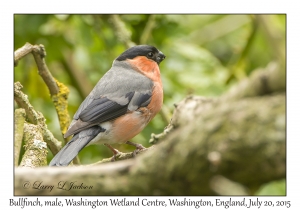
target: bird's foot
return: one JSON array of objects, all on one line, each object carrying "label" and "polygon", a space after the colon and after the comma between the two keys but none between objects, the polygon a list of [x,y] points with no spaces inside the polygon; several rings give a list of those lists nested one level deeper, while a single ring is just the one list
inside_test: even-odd
[{"label": "bird's foot", "polygon": [[135,143],[128,141],[125,143],[136,147],[136,151],[135,149],[132,154],[133,154],[133,158],[134,157],[138,154],[136,153],[139,152],[145,149],[146,149],[143,145]]},{"label": "bird's foot", "polygon": [[117,157],[121,155],[121,151],[120,153],[117,149],[114,148],[110,145],[105,143],[104,145],[110,149],[113,153],[113,157],[111,158],[111,162],[112,162],[116,161]]}]

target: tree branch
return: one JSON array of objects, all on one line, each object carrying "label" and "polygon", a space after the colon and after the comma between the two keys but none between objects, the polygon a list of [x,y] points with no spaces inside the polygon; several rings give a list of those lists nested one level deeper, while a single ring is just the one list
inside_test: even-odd
[{"label": "tree branch", "polygon": [[[144,150],[137,150],[135,153],[134,151],[132,152],[124,153],[120,152],[116,155],[115,160],[116,161],[125,160],[133,158],[136,156],[141,154],[145,152],[154,148],[156,146],[151,146],[151,147],[143,149]],[[109,158],[106,158],[102,160],[92,164],[86,165],[87,166],[92,166],[101,164],[105,163],[114,162],[113,160],[112,162],[112,158],[115,158],[113,157]]]},{"label": "tree branch", "polygon": [[242,98],[248,97],[259,96],[269,94],[275,92],[286,91],[286,77],[285,66],[280,65],[275,62],[270,62],[265,69],[261,68],[256,70],[251,74],[249,78],[244,79],[237,85],[232,88],[228,93],[224,95],[222,100],[236,100]]},{"label": "tree branch", "polygon": [[[217,174],[233,182],[238,182],[251,192],[255,191],[261,184],[286,177],[285,140],[285,93],[281,94],[269,95],[262,97],[243,98],[237,101],[220,101],[200,115],[196,115],[193,121],[179,127],[168,135],[164,141],[151,150],[133,159],[87,167],[38,168],[34,171],[16,168],[15,173],[15,195],[22,195],[141,195],[214,195],[218,193],[210,183]],[[44,184],[56,186],[51,192],[32,189],[23,189],[22,184],[26,181],[33,182],[42,179]],[[75,181],[84,185],[93,186],[90,190],[73,189],[69,191],[58,189],[57,184],[62,180],[69,182]]]},{"label": "tree branch", "polygon": [[39,127],[36,125],[25,123],[24,124],[24,134],[25,152],[22,158],[20,165],[22,167],[27,167],[34,168],[47,165],[47,153],[48,153],[46,144],[43,139],[42,135],[41,135]]},{"label": "tree branch", "polygon": [[275,62],[270,62],[265,69],[258,69],[251,74],[249,78],[245,78],[236,85],[231,88],[227,93],[222,96],[218,98],[209,98],[198,96],[189,96],[187,97],[179,103],[175,105],[175,109],[169,126],[165,128],[164,133],[155,135],[153,133],[150,140],[150,143],[154,143],[158,141],[170,133],[172,130],[185,125],[193,122],[196,117],[201,115],[207,111],[214,108],[217,104],[222,103],[227,104],[229,100],[234,101],[246,98],[258,96],[265,95],[276,92],[286,92],[286,81],[285,79],[286,75],[284,69]]},{"label": "tree branch", "polygon": [[141,36],[140,37],[140,43],[142,44],[146,44],[151,34],[151,32],[155,26],[155,14],[153,14],[149,16],[147,23],[145,27]]},{"label": "tree branch", "polygon": [[232,196],[233,195],[249,195],[249,193],[248,189],[244,186],[236,182],[234,182],[222,176],[218,175],[216,175],[211,179],[210,184],[211,189],[217,194],[220,195]]},{"label": "tree branch", "polygon": [[81,97],[83,100],[88,95],[93,88],[93,87],[88,79],[86,74],[80,69],[77,67],[73,53],[73,52],[65,50],[63,53],[64,59],[63,64],[73,82]]},{"label": "tree branch", "polygon": [[151,136],[150,140],[149,141],[150,144],[155,144],[159,142],[160,140],[165,138],[167,134],[168,134],[174,129],[174,125],[172,124],[171,124],[172,122],[171,120],[171,122],[164,130],[163,133],[157,134],[152,133]]},{"label": "tree branch", "polygon": [[131,33],[130,31],[126,29],[126,27],[124,23],[120,18],[119,15],[113,14],[112,16],[111,14],[109,19],[112,24],[113,27],[116,33],[116,35],[120,42],[122,42],[128,48],[132,47],[137,44],[131,41]]},{"label": "tree branch", "polygon": [[15,66],[19,60],[27,55],[27,54],[32,53],[33,55],[38,68],[38,71],[41,76],[49,89],[51,95],[57,94],[59,91],[58,87],[55,81],[47,67],[47,66],[44,59],[46,55],[45,49],[43,45],[31,45],[30,43],[26,43],[24,46],[16,50],[14,54]]},{"label": "tree branch", "polygon": [[260,25],[265,34],[267,39],[274,50],[274,54],[276,58],[277,59],[284,65],[285,65],[286,51],[282,49],[286,49],[285,43],[285,37],[283,36],[281,36],[281,34],[285,35],[285,33],[280,33],[282,32],[278,31],[277,27],[271,27],[270,25],[271,19],[270,21],[270,16],[266,15],[255,15],[255,17]]},{"label": "tree branch", "polygon": [[59,82],[56,79],[56,84],[57,84],[59,88],[59,92],[56,94],[52,95],[52,100],[56,109],[56,111],[58,115],[60,126],[63,135],[64,134],[67,132],[68,127],[70,123],[70,117],[68,111],[68,99],[69,89],[64,84]]},{"label": "tree branch", "polygon": [[17,103],[19,107],[24,109],[26,113],[27,119],[28,117],[29,122],[39,126],[40,129],[43,136],[43,138],[47,144],[53,155],[57,154],[58,152],[61,148],[61,142],[54,138],[53,134],[47,129],[47,125],[46,125],[44,116],[39,112],[35,111],[33,107],[30,103],[27,96],[21,91],[22,87],[22,85],[18,82],[17,81],[14,85],[14,99]]},{"label": "tree branch", "polygon": [[23,93],[22,92],[21,90],[23,87],[20,82],[16,82],[15,84],[14,82],[14,99],[17,103],[19,107],[24,109],[26,113],[28,119],[30,123],[37,124],[38,122],[39,116],[37,112],[35,111],[33,107],[30,103],[27,96]]},{"label": "tree branch", "polygon": [[18,166],[19,159],[20,155],[21,147],[22,143],[24,126],[25,118],[25,110],[21,108],[15,110],[14,123],[14,165],[17,166]]},{"label": "tree branch", "polygon": [[[227,83],[229,83],[231,79],[236,78],[239,80],[240,80],[246,77],[245,68],[244,70],[243,64],[244,66],[244,61],[248,54],[251,49],[252,44],[257,33],[258,24],[254,17],[250,15],[248,16],[252,18],[252,29],[250,33],[247,41],[242,51],[236,56],[233,55],[227,66],[228,66],[228,69],[231,69],[231,72],[226,82]],[[233,64],[232,63],[236,63],[232,66],[231,67],[229,66]]]},{"label": "tree branch", "polygon": [[61,130],[63,134],[66,132],[70,122],[70,119],[67,108],[68,106],[67,98],[68,100],[69,89],[63,84],[59,82],[53,77],[48,68],[45,61],[46,52],[43,45],[31,45],[30,43],[26,43],[23,47],[16,50],[14,56],[15,66],[19,60],[31,52],[33,54],[35,61],[37,65],[38,71],[48,88],[50,92],[52,100],[54,104],[56,111],[58,115]]}]

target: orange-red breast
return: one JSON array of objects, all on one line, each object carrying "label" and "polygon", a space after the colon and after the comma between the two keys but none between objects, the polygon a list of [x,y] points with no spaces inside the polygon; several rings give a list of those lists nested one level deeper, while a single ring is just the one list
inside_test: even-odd
[{"label": "orange-red breast", "polygon": [[113,143],[126,143],[139,147],[140,145],[128,141],[141,132],[153,117],[160,111],[163,101],[163,89],[160,74],[159,63],[165,59],[165,55],[153,46],[143,45],[139,45],[128,49],[115,59],[110,70],[102,77],[91,92],[82,103],[75,114],[67,132],[64,135],[65,138],[69,136],[74,135],[72,139],[62,148],[50,162],[49,166],[67,166],[74,158],[86,145],[93,144],[104,144],[108,146]]}]

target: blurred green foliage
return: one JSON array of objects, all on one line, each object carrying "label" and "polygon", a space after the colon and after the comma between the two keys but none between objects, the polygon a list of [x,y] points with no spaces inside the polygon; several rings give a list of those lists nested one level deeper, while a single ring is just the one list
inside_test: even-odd
[{"label": "blurred green foliage", "polygon": [[286,180],[284,178],[283,180],[275,181],[265,184],[262,186],[260,188],[255,194],[256,195],[268,195],[272,196],[281,195],[286,195],[286,187],[285,189],[286,184]]},{"label": "blurred green foliage", "polygon": [[[270,61],[277,60],[285,61],[286,15],[163,15],[125,14],[119,16],[131,36],[131,41],[137,44],[147,44],[155,46],[165,54],[166,58],[160,66],[164,89],[164,108],[170,119],[173,108],[173,104],[178,102],[189,94],[194,94],[211,97],[218,96],[223,93],[235,83],[248,75],[256,68],[266,66]],[[113,26],[109,15],[18,15],[14,15],[14,50],[20,48],[27,42],[34,44],[44,44],[47,54],[46,61],[49,69],[55,78],[67,85],[70,89],[69,102],[69,114],[73,115],[82,101],[97,82],[110,67],[114,59],[126,49],[126,45],[118,38],[118,33]],[[24,87],[23,91],[28,97],[35,109],[42,112],[47,120],[48,127],[58,139],[62,139],[56,112],[49,96],[49,91],[38,74],[37,69],[32,56],[26,56],[15,68],[14,81],[20,81]],[[151,133],[160,133],[167,124],[162,115],[158,115],[146,128],[142,133],[137,136],[132,140],[147,146]],[[81,151],[79,155],[81,162],[85,164],[100,160],[104,157],[110,157],[111,153],[106,147],[96,146],[89,146]],[[122,151],[133,150],[130,146],[124,145],[120,146],[114,145]],[[49,153],[49,161],[53,155]]]}]

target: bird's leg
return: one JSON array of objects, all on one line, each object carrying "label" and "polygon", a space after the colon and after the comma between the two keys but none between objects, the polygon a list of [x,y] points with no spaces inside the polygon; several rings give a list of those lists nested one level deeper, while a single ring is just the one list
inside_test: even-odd
[{"label": "bird's leg", "polygon": [[113,163],[115,161],[118,154],[120,154],[120,152],[116,149],[114,148],[110,145],[106,143],[103,144],[110,149],[113,153],[113,156],[111,160]]},{"label": "bird's leg", "polygon": [[137,152],[142,150],[146,149],[143,145],[135,143],[128,141],[125,143],[136,147],[136,150],[134,150],[133,155],[135,157]]}]

